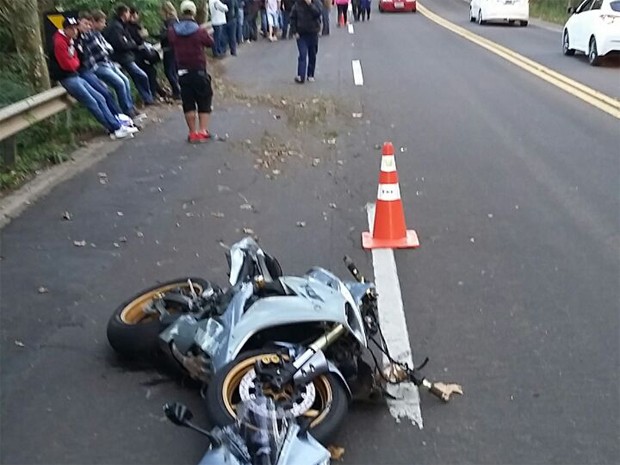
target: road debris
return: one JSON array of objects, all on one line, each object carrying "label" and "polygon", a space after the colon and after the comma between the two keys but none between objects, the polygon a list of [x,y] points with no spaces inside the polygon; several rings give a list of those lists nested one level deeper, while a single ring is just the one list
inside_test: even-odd
[{"label": "road debris", "polygon": [[113,242],[113,246],[116,248],[120,248],[120,244],[116,242]]},{"label": "road debris", "polygon": [[361,118],[363,117],[363,113],[352,113],[352,117],[355,118]]},{"label": "road debris", "polygon": [[246,234],[250,235],[254,235],[255,233],[253,229],[244,227],[243,229],[243,233]]},{"label": "road debris", "polygon": [[336,445],[331,445],[327,448],[330,454],[331,459],[334,460],[338,461],[342,461],[344,456],[345,450],[343,447],[335,446]]},{"label": "road debris", "polygon": [[144,234],[140,231],[136,231],[136,236],[139,238],[143,238],[144,236]]},{"label": "road debris", "polygon": [[224,213],[220,212],[211,212],[211,216],[213,216],[217,218],[223,218],[225,217]]},{"label": "road debris", "polygon": [[315,167],[319,166],[320,162],[321,162],[320,158],[314,158],[312,162],[312,166]]},{"label": "road debris", "polygon": [[16,346],[21,347],[25,347],[25,344],[22,342],[18,340],[15,340],[14,342]]},{"label": "road debris", "polygon": [[297,227],[304,228],[306,226],[306,222],[304,221],[298,221],[296,224]]},{"label": "road debris", "polygon": [[240,209],[243,210],[253,210],[254,207],[250,204],[246,203],[241,205],[240,204]]},{"label": "road debris", "polygon": [[128,241],[127,238],[128,237],[122,236],[120,237],[119,237],[118,241],[122,243],[126,243]]},{"label": "road debris", "polygon": [[123,217],[124,215],[125,214],[121,211],[117,211],[117,214],[119,217]]},{"label": "road debris", "polygon": [[38,288],[38,293],[41,294],[49,293],[49,289],[43,286],[42,286]]},{"label": "road debris", "polygon": [[75,240],[74,242],[73,240],[73,245],[77,247],[84,247],[86,245],[86,241],[84,240],[79,241]]},{"label": "road debris", "polygon": [[62,216],[62,219],[67,221],[71,221],[72,220],[72,216],[70,212],[66,211],[65,211]]},{"label": "road debris", "polygon": [[329,203],[329,207],[333,209],[337,209],[337,204],[335,203]]}]

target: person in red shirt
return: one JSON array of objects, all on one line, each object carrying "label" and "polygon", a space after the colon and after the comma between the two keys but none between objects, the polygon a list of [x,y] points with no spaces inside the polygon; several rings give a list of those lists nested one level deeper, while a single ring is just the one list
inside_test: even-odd
[{"label": "person in red shirt", "polygon": [[78,73],[80,66],[80,61],[75,47],[74,40],[78,34],[78,22],[76,18],[69,17],[64,20],[62,29],[57,31],[53,37],[53,49],[50,55],[50,74],[52,79],[59,82],[73,98],[85,106],[98,122],[104,126],[113,140],[131,136],[135,130],[123,127],[108,107],[104,97],[91,86]]},{"label": "person in red shirt", "polygon": [[[211,82],[211,76],[207,73],[204,47],[213,47],[214,41],[204,28],[200,27],[195,20],[196,10],[195,4],[191,0],[186,0],[181,3],[181,11],[182,15],[179,21],[171,26],[168,31],[168,41],[174,52],[177,65],[183,110],[189,131],[188,142],[193,143],[206,142],[210,137],[208,129],[209,117],[212,110],[212,102],[213,92]],[[200,129],[196,129],[196,112],[198,115]]]}]

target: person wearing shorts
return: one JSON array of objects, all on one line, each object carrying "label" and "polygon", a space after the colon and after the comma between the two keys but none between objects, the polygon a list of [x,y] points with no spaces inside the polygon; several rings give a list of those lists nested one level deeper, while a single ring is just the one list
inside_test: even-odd
[{"label": "person wearing shorts", "polygon": [[[205,29],[199,26],[195,20],[196,10],[195,4],[189,0],[184,0],[181,4],[180,10],[182,14],[180,21],[172,25],[168,31],[169,43],[173,49],[177,65],[183,110],[189,131],[188,142],[193,143],[206,142],[210,137],[208,126],[212,105],[213,92],[211,82],[211,77],[207,72],[204,48],[212,47],[214,43],[212,39]],[[196,116],[198,116],[198,128],[196,124]]]},{"label": "person wearing shorts", "polygon": [[268,27],[268,39],[273,42],[277,40],[277,36],[276,33],[279,27],[279,20],[280,0],[266,0],[266,8]]}]

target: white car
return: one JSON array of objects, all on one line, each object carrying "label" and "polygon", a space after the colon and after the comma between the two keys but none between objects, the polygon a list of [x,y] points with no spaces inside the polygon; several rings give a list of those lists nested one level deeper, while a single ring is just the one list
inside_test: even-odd
[{"label": "white car", "polygon": [[620,53],[620,0],[585,0],[575,9],[569,7],[568,12],[573,13],[567,21],[563,29],[563,37],[562,41],[563,55],[573,56],[576,50],[587,54],[590,64],[594,66],[598,65],[602,57],[611,53]]},{"label": "white car", "polygon": [[508,21],[509,24],[514,24],[517,20],[521,26],[527,26],[529,19],[529,0],[471,0],[469,13],[471,22],[477,21],[481,25],[487,23],[487,21]]}]

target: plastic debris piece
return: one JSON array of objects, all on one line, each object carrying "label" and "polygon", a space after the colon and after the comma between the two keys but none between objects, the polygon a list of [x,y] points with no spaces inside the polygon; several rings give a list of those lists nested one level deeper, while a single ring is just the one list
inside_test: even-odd
[{"label": "plastic debris piece", "polygon": [[72,220],[72,216],[70,212],[66,211],[65,211],[62,216],[63,220],[70,221]]},{"label": "plastic debris piece", "polygon": [[49,292],[49,289],[43,286],[42,286],[38,288],[38,293],[40,294],[44,294]]},{"label": "plastic debris piece", "polygon": [[225,217],[224,213],[220,212],[211,212],[211,216],[213,216],[217,218],[223,218]]},{"label": "plastic debris piece", "polygon": [[18,340],[15,340],[14,342],[16,346],[21,347],[25,347],[25,344],[22,342]]},{"label": "plastic debris piece", "polygon": [[304,228],[306,226],[306,222],[304,221],[298,221],[296,224],[297,227]]},{"label": "plastic debris piece", "polygon": [[80,241],[74,240],[76,241],[73,241],[74,246],[79,247],[84,247],[86,245],[86,241],[84,240]]}]

